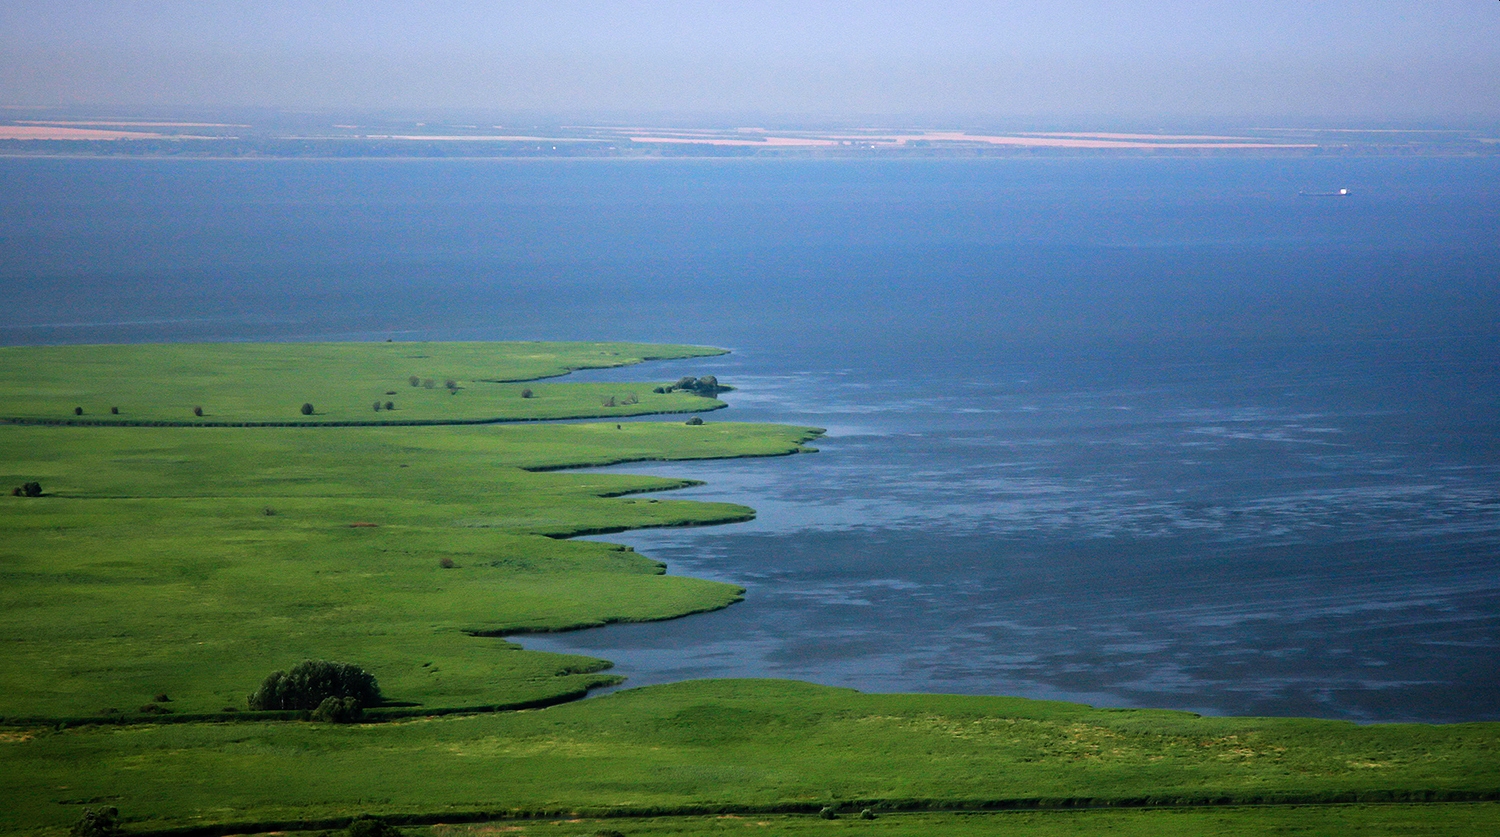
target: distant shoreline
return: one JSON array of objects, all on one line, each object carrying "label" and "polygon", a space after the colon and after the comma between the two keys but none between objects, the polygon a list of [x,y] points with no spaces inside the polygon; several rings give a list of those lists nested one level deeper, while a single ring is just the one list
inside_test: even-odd
[{"label": "distant shoreline", "polygon": [[210,159],[577,159],[769,158],[774,159],[958,159],[1051,157],[1126,157],[1491,156],[1500,154],[1500,140],[1477,130],[1447,131],[1329,130],[1280,128],[1214,133],[1153,133],[929,130],[913,129],[778,130],[759,128],[713,129],[568,126],[527,130],[416,123],[279,128],[235,124],[183,123],[178,134],[170,123],[79,122],[0,122],[0,157],[98,158],[103,157]]}]

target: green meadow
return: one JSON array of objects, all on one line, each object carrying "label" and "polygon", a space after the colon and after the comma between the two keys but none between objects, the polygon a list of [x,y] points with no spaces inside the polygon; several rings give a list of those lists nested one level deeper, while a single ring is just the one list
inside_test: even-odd
[{"label": "green meadow", "polygon": [[[569,537],[647,527],[734,523],[754,516],[747,507],[672,499],[685,480],[565,470],[620,462],[787,455],[807,451],[818,429],[725,422],[615,421],[625,393],[640,393],[635,412],[700,412],[721,402],[684,392],[650,393],[654,385],[539,383],[527,399],[509,382],[656,357],[700,357],[711,375],[713,349],[612,344],[386,344],[3,348],[0,412],[20,421],[0,425],[0,487],[40,483],[41,497],[0,495],[0,833],[65,834],[87,806],[117,806],[127,831],[219,834],[340,828],[359,812],[389,817],[414,835],[571,834],[1014,834],[1469,834],[1497,830],[1500,792],[1500,724],[1362,726],[1306,719],[1207,718],[1159,710],[1111,710],[1002,697],[874,695],[785,681],[695,681],[572,700],[617,681],[603,660],[526,651],[505,636],[679,616],[731,606],[745,591],[732,585],[682,577],[625,547]],[[353,662],[378,677],[385,702],[356,724],[315,723],[294,712],[249,712],[246,698],[268,673],[311,658]],[[352,426],[378,388],[410,399],[357,421],[419,416],[422,426]],[[89,421],[103,414],[143,426],[48,423],[79,403]],[[185,404],[205,404],[205,424],[262,426],[174,426]],[[277,426],[304,399],[318,405],[310,426]],[[503,422],[547,415],[604,419],[557,424]]]}]

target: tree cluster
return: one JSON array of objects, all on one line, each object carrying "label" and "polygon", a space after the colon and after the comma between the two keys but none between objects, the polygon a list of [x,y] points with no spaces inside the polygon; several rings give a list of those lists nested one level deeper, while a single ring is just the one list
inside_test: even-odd
[{"label": "tree cluster", "polygon": [[117,808],[110,806],[96,808],[85,808],[81,817],[72,827],[70,831],[72,837],[112,837],[120,833],[119,813]]},{"label": "tree cluster", "polygon": [[702,377],[684,376],[673,384],[654,388],[653,393],[664,394],[676,391],[681,391],[705,397],[714,397],[725,388],[719,385],[716,376],[708,375]]},{"label": "tree cluster", "polygon": [[[375,677],[354,664],[321,660],[305,660],[288,671],[277,671],[268,676],[257,690],[248,697],[249,708],[253,710],[322,710],[325,702],[331,698],[354,700],[354,709],[377,705],[381,699],[379,687]],[[336,709],[330,706],[328,713],[350,711],[347,706]]]}]

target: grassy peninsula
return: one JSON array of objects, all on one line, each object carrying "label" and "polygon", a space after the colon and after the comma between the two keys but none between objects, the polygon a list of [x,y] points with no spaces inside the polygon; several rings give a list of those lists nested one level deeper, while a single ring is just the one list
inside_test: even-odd
[{"label": "grassy peninsula", "polygon": [[647,415],[720,409],[724,403],[685,391],[653,392],[667,381],[625,385],[536,382],[580,369],[613,368],[658,359],[709,358],[725,351],[707,347],[613,343],[389,343],[150,344],[109,346],[0,347],[0,419],[30,423],[229,426],[241,425],[438,424]]},{"label": "grassy peninsula", "polygon": [[[784,681],[700,681],[630,690],[572,703],[590,687],[615,682],[603,660],[524,651],[504,635],[672,617],[728,606],[743,594],[736,586],[664,574],[662,565],[621,546],[566,538],[641,527],[722,524],[752,517],[746,507],[670,499],[683,480],[560,470],[614,462],[784,455],[806,450],[817,429],[751,424],[617,421],[622,398],[601,397],[601,385],[546,382],[525,399],[513,383],[578,368],[668,356],[704,358],[706,374],[718,349],[617,344],[291,344],[3,349],[0,399],[0,480],[40,486],[39,496],[0,496],[0,834],[64,834],[89,806],[117,806],[126,834],[221,834],[341,828],[360,812],[384,816],[415,835],[548,834],[1197,834],[1260,833],[1469,834],[1500,827],[1500,724],[1362,726],[1304,719],[1204,718],[1182,712],[1102,709],[1013,698],[867,694]],[[299,712],[248,712],[246,697],[268,673],[308,658],[350,661],[378,677],[385,702],[354,724],[312,722]],[[636,412],[698,412],[721,403],[698,393],[646,384],[610,390],[640,392]],[[302,400],[319,404],[306,426],[277,426]],[[564,424],[502,422],[580,413],[606,421]],[[401,392],[409,406],[373,411],[374,390]],[[208,426],[177,426],[186,404],[203,404]],[[406,410],[429,424],[377,425]]]}]

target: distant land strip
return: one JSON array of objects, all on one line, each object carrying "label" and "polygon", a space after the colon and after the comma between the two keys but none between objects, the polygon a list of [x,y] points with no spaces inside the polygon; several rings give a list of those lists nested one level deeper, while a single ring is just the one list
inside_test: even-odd
[{"label": "distant land strip", "polygon": [[0,155],[25,156],[372,157],[524,157],[547,156],[629,157],[682,156],[979,156],[1017,154],[1119,153],[1130,154],[1386,154],[1491,155],[1500,152],[1494,139],[1478,131],[1263,128],[1227,133],[1148,133],[1097,131],[984,131],[882,128],[822,130],[658,128],[607,126],[515,127],[418,123],[344,124],[278,129],[231,123],[96,119],[64,121],[14,120],[0,125]]}]

